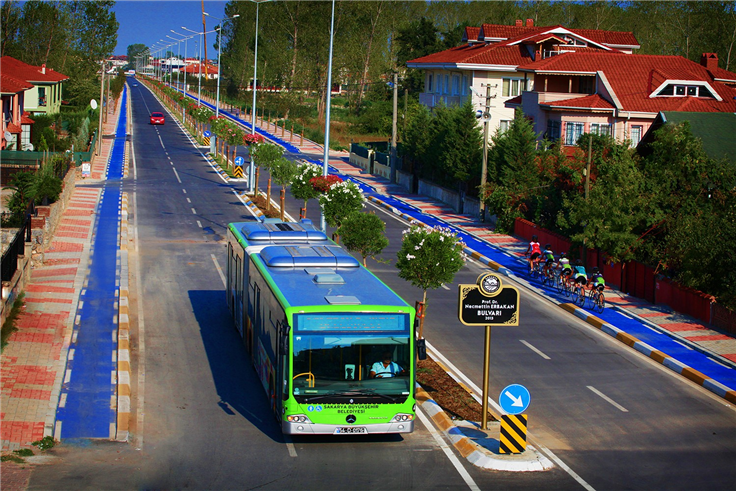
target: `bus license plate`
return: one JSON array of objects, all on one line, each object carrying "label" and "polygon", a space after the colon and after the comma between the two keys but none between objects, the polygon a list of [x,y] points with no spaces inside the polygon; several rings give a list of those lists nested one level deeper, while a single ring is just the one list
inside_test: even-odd
[{"label": "bus license plate", "polygon": [[334,434],[363,434],[367,433],[367,427],[340,427],[336,428]]}]

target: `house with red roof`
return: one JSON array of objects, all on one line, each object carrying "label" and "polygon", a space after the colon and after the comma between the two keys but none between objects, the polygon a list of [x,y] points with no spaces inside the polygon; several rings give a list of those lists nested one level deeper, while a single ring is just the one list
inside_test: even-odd
[{"label": "house with red roof", "polygon": [[24,110],[32,115],[41,114],[55,114],[60,112],[62,97],[62,83],[70,78],[43,65],[37,66],[28,64],[9,56],[3,56],[0,60],[0,68],[4,74],[31,84],[30,88],[24,97]]},{"label": "house with red roof", "polygon": [[620,141],[629,140],[632,146],[637,145],[661,111],[703,113],[736,112],[736,74],[719,68],[716,53],[704,53],[699,64],[680,56],[636,55],[632,54],[595,52],[571,52],[537,60],[517,69],[531,81],[533,89],[505,102],[509,110],[521,106],[525,115],[534,121],[535,129],[539,134],[551,140],[562,140],[563,145],[574,146],[582,133],[595,133],[609,135]]},{"label": "house with red roof", "polygon": [[24,142],[30,144],[30,125],[34,122],[23,112],[24,102],[26,92],[33,88],[33,85],[21,79],[16,78],[6,73],[3,66],[3,70],[0,73],[0,99],[2,106],[2,131],[0,145],[0,149],[5,150],[21,150]]},{"label": "house with red roof", "polygon": [[195,64],[190,64],[183,68],[182,72],[190,76],[200,77],[203,76],[207,79],[216,79],[218,76],[218,67],[208,63],[207,64],[203,63],[193,63]]},{"label": "house with red roof", "polygon": [[419,101],[430,108],[440,104],[450,105],[461,104],[470,99],[476,109],[485,109],[487,97],[490,102],[490,129],[492,134],[499,130],[504,131],[513,119],[515,109],[505,104],[533,87],[533,78],[520,71],[522,67],[567,53],[580,53],[617,54],[627,56],[640,47],[632,33],[628,32],[570,29],[560,26],[534,26],[533,19],[527,19],[525,24],[518,20],[514,26],[485,24],[479,27],[467,27],[463,37],[463,45],[406,62],[409,68],[422,69],[425,73],[425,87]]}]

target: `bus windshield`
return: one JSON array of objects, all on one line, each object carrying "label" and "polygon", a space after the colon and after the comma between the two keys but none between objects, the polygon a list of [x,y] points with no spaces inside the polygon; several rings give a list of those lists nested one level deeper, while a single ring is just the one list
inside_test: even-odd
[{"label": "bus windshield", "polygon": [[[342,403],[351,401],[357,403],[401,403],[411,394],[411,362],[408,326],[408,315],[405,323],[396,321],[404,315],[391,315],[390,324],[393,330],[366,333],[333,331],[324,327],[324,318],[321,314],[318,321],[311,319],[307,322],[297,320],[293,344],[293,395],[298,402]],[[352,320],[351,327],[365,322],[376,323],[369,314],[364,320]],[[314,326],[316,321],[321,328],[304,330],[303,326]],[[344,319],[344,315],[334,317]]]}]

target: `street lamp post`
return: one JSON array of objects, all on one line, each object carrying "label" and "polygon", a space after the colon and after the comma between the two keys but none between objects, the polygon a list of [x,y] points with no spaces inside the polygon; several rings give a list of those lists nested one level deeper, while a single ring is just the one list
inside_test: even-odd
[{"label": "street lamp post", "polygon": [[[203,12],[204,15],[208,16],[220,21],[219,29],[217,29],[218,33],[218,71],[217,85],[216,102],[216,118],[219,117],[220,88],[220,81],[222,77],[221,57],[222,45],[222,33],[221,33],[224,21],[231,20],[240,16],[239,13],[231,17],[226,17],[222,19],[212,16],[206,12]],[[213,134],[211,138],[211,151],[213,154],[216,147],[216,136]]]},{"label": "street lamp post", "polygon": [[[330,122],[331,100],[332,66],[334,31],[335,0],[332,0],[331,26],[330,33],[330,39],[328,65],[327,80],[326,107],[325,134],[324,148],[323,165],[323,176],[327,176],[328,172],[329,152]],[[326,223],[323,209],[321,209],[320,218],[321,231],[326,232]]]},{"label": "street lamp post", "polygon": [[[255,42],[254,57],[253,88],[251,118],[251,134],[255,134],[256,122],[256,105],[257,83],[257,67],[258,45],[258,35],[259,13],[259,5],[270,0],[250,0],[256,4]],[[251,158],[249,169],[249,192],[254,193],[254,187],[253,178],[255,174],[254,163]]]},{"label": "street lamp post", "polygon": [[180,70],[181,55],[180,44],[182,40],[183,39],[177,39],[169,35],[166,35],[166,37],[175,41],[176,41],[177,47],[177,90],[179,89],[180,85],[179,81],[180,77],[180,73],[181,69]]}]

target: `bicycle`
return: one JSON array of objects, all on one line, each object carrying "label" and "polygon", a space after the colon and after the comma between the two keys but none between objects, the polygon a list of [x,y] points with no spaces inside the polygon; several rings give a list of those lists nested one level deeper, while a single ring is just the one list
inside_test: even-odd
[{"label": "bicycle", "polygon": [[541,274],[541,266],[539,261],[535,260],[533,260],[529,266],[529,276],[534,277]]},{"label": "bicycle", "polygon": [[573,303],[581,307],[583,307],[586,298],[584,286],[576,284],[573,288],[572,297]]},{"label": "bicycle", "polygon": [[542,270],[542,285],[548,283],[553,286],[555,285],[556,276],[553,267],[544,267]]},{"label": "bicycle", "polygon": [[605,307],[605,296],[602,290],[592,289],[589,295],[589,299],[592,306],[597,313],[602,313]]}]

